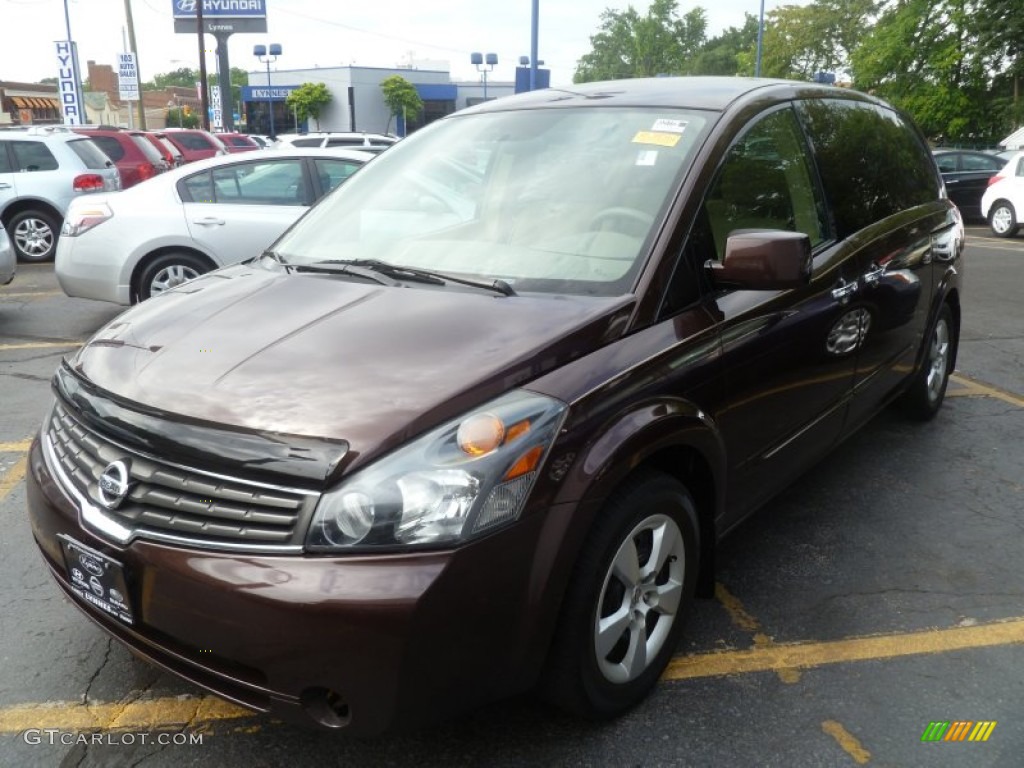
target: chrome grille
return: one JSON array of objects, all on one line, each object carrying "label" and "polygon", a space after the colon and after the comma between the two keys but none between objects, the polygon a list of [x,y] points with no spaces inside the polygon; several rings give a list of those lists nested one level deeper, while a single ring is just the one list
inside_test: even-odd
[{"label": "chrome grille", "polygon": [[[67,480],[79,494],[100,508],[103,515],[131,530],[135,537],[189,541],[208,547],[220,544],[228,548],[239,545],[273,549],[302,547],[306,525],[316,502],[317,494],[253,483],[235,478],[226,478],[198,470],[169,465],[126,449],[93,433],[72,417],[62,405],[58,403],[46,431],[54,457]],[[119,460],[127,462],[130,488],[122,503],[114,509],[105,508],[100,502],[99,485],[100,477],[109,464]]]}]

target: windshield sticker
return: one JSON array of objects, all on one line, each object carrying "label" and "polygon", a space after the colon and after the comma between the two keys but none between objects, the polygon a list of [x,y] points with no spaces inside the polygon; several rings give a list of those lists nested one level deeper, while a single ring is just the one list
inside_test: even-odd
[{"label": "windshield sticker", "polygon": [[635,166],[655,166],[659,152],[656,150],[640,150],[637,155]]},{"label": "windshield sticker", "polygon": [[662,118],[655,121],[651,130],[657,132],[665,132],[683,134],[688,125],[688,121],[673,119]]},{"label": "windshield sticker", "polygon": [[674,133],[647,131],[639,131],[634,137],[632,143],[648,144],[667,147],[673,147],[677,145],[681,138],[680,134]]}]

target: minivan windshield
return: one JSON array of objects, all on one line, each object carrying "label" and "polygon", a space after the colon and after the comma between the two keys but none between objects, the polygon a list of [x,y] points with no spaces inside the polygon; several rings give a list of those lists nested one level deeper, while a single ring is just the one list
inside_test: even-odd
[{"label": "minivan windshield", "polygon": [[474,279],[503,281],[516,290],[599,296],[617,295],[630,290],[644,256],[708,120],[705,114],[668,109],[600,107],[521,110],[459,115],[428,126],[376,158],[301,219],[272,247],[279,260],[296,265],[369,260]]}]

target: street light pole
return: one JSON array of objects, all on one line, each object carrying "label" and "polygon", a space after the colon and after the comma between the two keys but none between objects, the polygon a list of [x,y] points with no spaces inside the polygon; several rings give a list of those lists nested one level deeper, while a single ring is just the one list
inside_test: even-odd
[{"label": "street light pole", "polygon": [[756,52],[755,77],[761,77],[761,72],[764,25],[764,0],[760,1],[760,12]]},{"label": "street light pole", "polygon": [[282,46],[279,44],[269,44],[269,52],[267,46],[259,45],[254,46],[253,52],[260,62],[266,64],[267,76],[267,100],[269,115],[270,132],[269,137],[275,139],[274,117],[270,73],[270,64],[275,61],[282,53]]},{"label": "street light pole", "polygon": [[482,72],[483,78],[483,100],[487,101],[487,76],[488,72],[493,70],[494,66],[499,62],[496,53],[487,53],[486,56],[478,52],[473,52],[471,55],[471,64],[476,66],[478,72]]}]

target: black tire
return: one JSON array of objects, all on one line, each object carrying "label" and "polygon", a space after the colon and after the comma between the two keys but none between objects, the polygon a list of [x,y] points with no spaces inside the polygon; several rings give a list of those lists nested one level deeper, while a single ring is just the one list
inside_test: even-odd
[{"label": "black tire", "polygon": [[925,421],[932,419],[938,412],[943,402],[949,379],[954,366],[958,335],[958,329],[954,322],[952,312],[948,304],[944,303],[926,340],[926,345],[920,370],[916,373],[910,387],[901,399],[901,404],[908,415],[918,420]]},{"label": "black tire", "polygon": [[39,210],[25,210],[14,215],[7,221],[6,228],[17,258],[20,262],[43,262],[53,259],[61,225],[60,220],[48,212]]},{"label": "black tire", "polygon": [[[682,482],[660,472],[641,470],[629,478],[606,502],[582,550],[567,590],[542,685],[545,695],[558,706],[574,714],[596,721],[617,716],[639,703],[656,684],[678,644],[679,638],[693,598],[698,574],[700,538],[695,503]],[[634,555],[639,567],[634,571],[640,580],[623,578],[615,572],[615,565],[628,565]],[[661,567],[651,561],[657,556],[656,545],[661,553]]]},{"label": "black tire", "polygon": [[997,237],[1009,238],[1016,235],[1020,226],[1013,207],[1008,201],[998,200],[989,211],[988,223],[993,234]]},{"label": "black tire", "polygon": [[185,252],[171,252],[159,256],[147,262],[139,274],[137,295],[139,301],[144,301],[154,295],[170,289],[212,270],[210,264],[199,256]]}]

